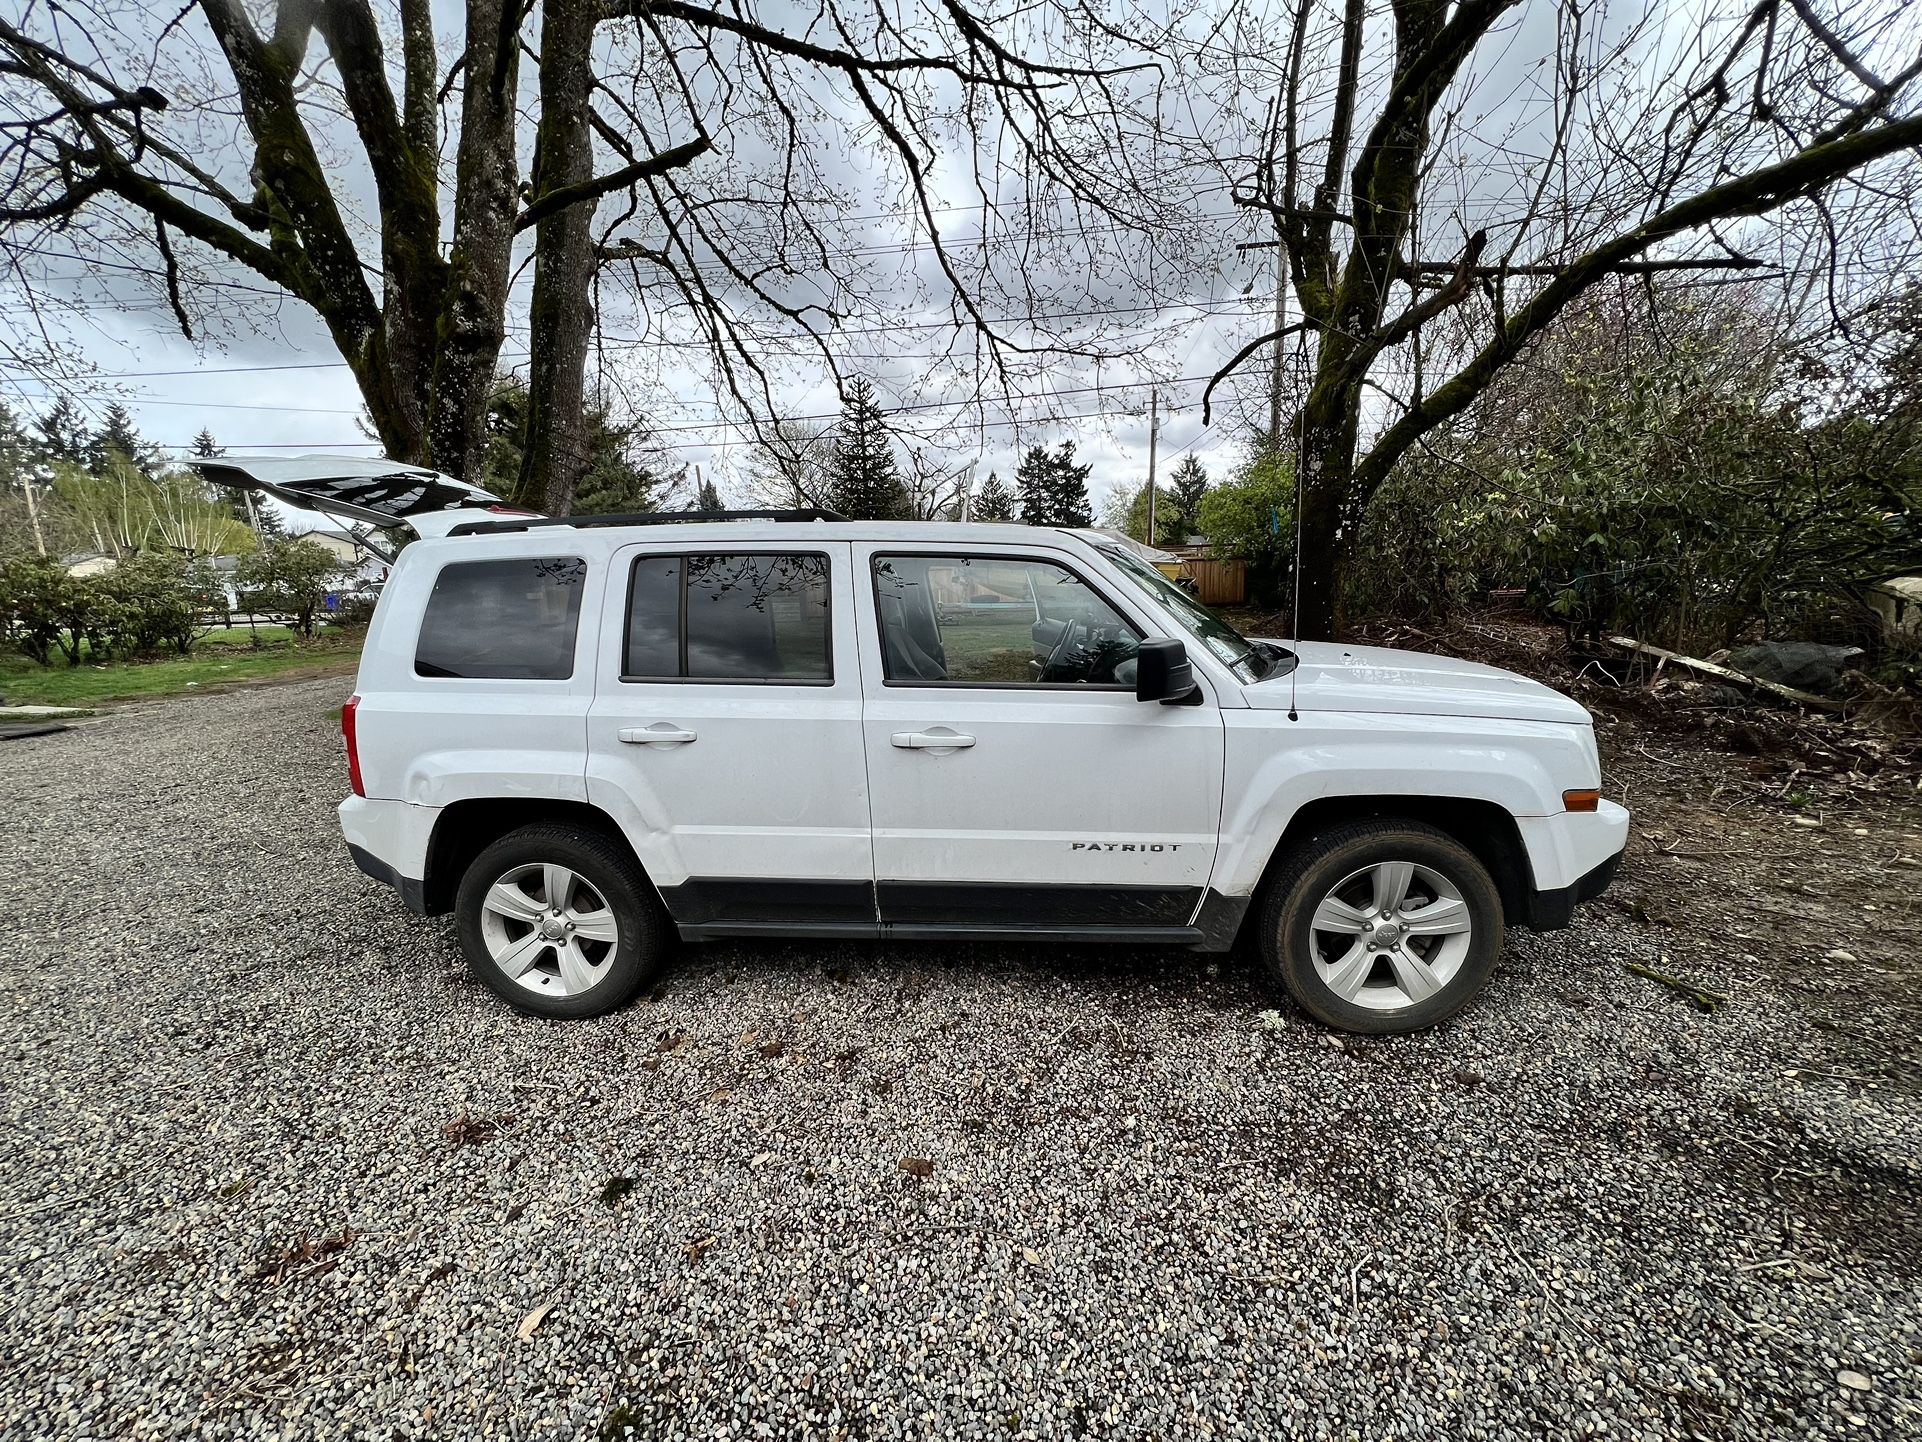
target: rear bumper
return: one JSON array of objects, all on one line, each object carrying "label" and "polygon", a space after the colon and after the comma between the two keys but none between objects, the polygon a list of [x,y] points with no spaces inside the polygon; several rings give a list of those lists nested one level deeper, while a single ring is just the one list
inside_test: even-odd
[{"label": "rear bumper", "polygon": [[394,888],[410,911],[422,915],[427,915],[423,880],[403,876],[394,868],[373,855],[362,847],[349,843],[348,850],[357,867],[367,876]]},{"label": "rear bumper", "polygon": [[338,808],[343,835],[356,866],[367,876],[394,887],[410,910],[426,915],[424,888],[428,848],[440,810],[397,801],[350,796]]}]

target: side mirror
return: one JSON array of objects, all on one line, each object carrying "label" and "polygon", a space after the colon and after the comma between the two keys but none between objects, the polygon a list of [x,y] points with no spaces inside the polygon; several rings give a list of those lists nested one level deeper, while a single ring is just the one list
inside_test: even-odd
[{"label": "side mirror", "polygon": [[1136,658],[1136,699],[1141,702],[1180,700],[1194,692],[1196,684],[1184,644],[1178,640],[1167,638],[1147,638],[1140,642]]}]

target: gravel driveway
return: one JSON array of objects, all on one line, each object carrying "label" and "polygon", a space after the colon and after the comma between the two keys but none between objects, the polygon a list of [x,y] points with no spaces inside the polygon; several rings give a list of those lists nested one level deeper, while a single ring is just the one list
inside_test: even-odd
[{"label": "gravel driveway", "polygon": [[1060,948],[721,944],[689,949],[656,993],[611,1019],[555,1025],[515,1016],[463,972],[446,922],[417,920],[347,863],[330,814],[344,781],[333,717],[341,681],[203,696],[0,748],[0,1433],[7,1437],[1682,1437],[1901,1437],[1922,1432],[1922,1106],[1913,1077],[1845,1074],[1796,1000],[1731,954],[1690,960],[1690,978],[1732,997],[1710,1016],[1621,965],[1662,962],[1661,935],[1602,905],[1560,936],[1516,938],[1486,1000],[1437,1035],[1345,1043],[1296,1016],[1245,960]]}]

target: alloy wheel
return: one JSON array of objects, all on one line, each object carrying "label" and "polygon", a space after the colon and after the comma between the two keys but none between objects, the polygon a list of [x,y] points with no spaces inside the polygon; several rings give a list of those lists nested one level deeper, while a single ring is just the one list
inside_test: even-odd
[{"label": "alloy wheel", "polygon": [[1441,993],[1459,973],[1471,947],[1472,921],[1469,906],[1458,887],[1439,871],[1412,861],[1390,860],[1370,864],[1343,877],[1317,904],[1310,925],[1311,959],[1322,982],[1344,1002],[1376,1010],[1393,1010],[1419,1004]]},{"label": "alloy wheel", "polygon": [[557,863],[531,863],[513,867],[494,881],[482,900],[481,933],[491,959],[505,976],[531,991],[548,996],[578,996],[600,983],[620,943],[617,921],[605,898],[580,873]]}]

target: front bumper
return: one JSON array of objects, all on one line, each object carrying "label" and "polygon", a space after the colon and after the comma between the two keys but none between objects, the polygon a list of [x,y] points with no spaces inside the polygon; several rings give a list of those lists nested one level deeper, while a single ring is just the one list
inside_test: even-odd
[{"label": "front bumper", "polygon": [[1550,890],[1535,890],[1527,897],[1525,923],[1531,930],[1544,931],[1564,928],[1570,924],[1575,906],[1599,896],[1612,881],[1620,865],[1623,853],[1618,851],[1568,886]]}]

